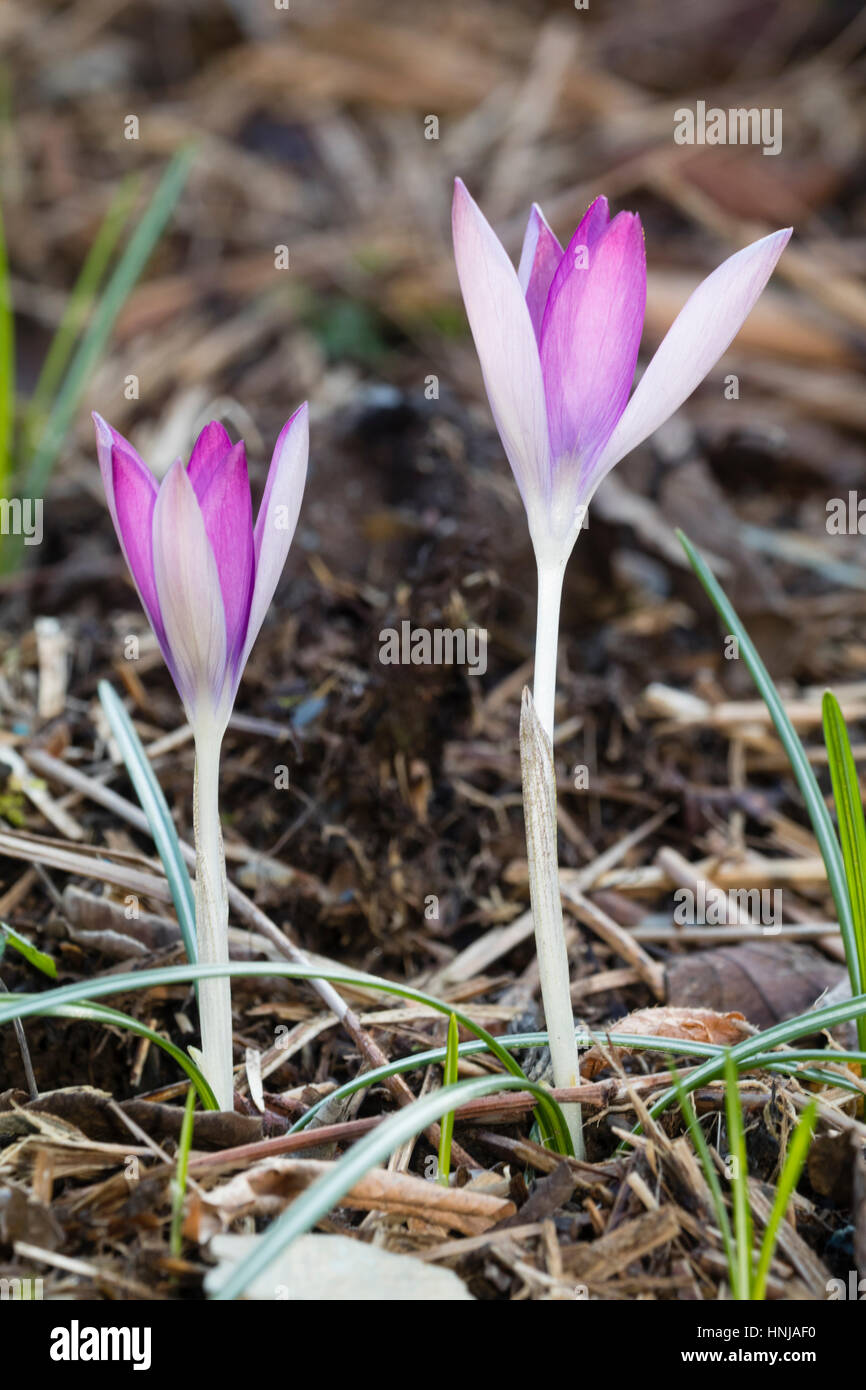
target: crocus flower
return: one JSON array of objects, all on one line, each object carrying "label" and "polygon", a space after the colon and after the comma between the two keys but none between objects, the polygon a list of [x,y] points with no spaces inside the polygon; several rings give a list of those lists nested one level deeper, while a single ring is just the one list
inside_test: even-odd
[{"label": "crocus flower", "polygon": [[244,442],[233,445],[223,425],[214,421],[198,435],[188,465],[178,458],[160,484],[128,441],[94,413],[99,460],[108,504],[122,551],[192,727],[207,719],[222,731],[231,712],[241,675],[279,579],[294,534],[305,482],[308,453],[308,411],[305,403],[291,416],[277,440],[261,505],[254,528]]},{"label": "crocus flower", "polygon": [[540,563],[567,561],[593,493],[609,470],[669,418],[697,387],[729,345],[758,298],[790,236],[790,228],[769,235],[731,256],[702,282],[680,312],[629,399],[642,334],[646,297],[644,235],[638,215],[623,211],[610,220],[607,199],[599,196],[589,207],[564,252],[537,205],[531,210],[518,271],[459,178],[453,199],[453,233],[458,276],[493,415],[526,508],[532,540]]},{"label": "crocus flower", "polygon": [[[624,211],[610,220],[607,200],[600,196],[590,205],[564,252],[536,204],[532,207],[517,270],[459,178],[453,200],[453,233],[458,276],[493,415],[525,506],[538,569],[538,606],[533,697],[525,691],[521,724],[521,749],[530,887],[540,980],[556,1085],[574,1086],[578,1072],[556,857],[556,791],[553,761],[553,727],[559,615],[564,570],[596,488],[612,467],[660,426],[686,400],[730,344],[765,285],[792,231],[777,231],[732,256],[703,281],[682,309],[631,395],[647,300],[643,230],[638,216]],[[571,1104],[564,1109],[577,1155],[582,1153],[580,1110]]]},{"label": "crocus flower", "polygon": [[[195,444],[188,465],[178,458],[159,484],[132,446],[97,414],[95,419],[99,460],[108,504],[122,550],[190,722],[195,740],[196,940],[200,962],[228,966],[228,907],[224,852],[219,815],[219,763],[221,743],[244,667],[277,585],[296,526],[306,477],[308,453],[308,408],[303,404],[285,425],[277,441],[255,527],[244,444],[233,445],[225,429],[215,421],[204,428]],[[231,996],[228,973],[200,981],[201,1065],[221,1110],[233,1108]]]}]

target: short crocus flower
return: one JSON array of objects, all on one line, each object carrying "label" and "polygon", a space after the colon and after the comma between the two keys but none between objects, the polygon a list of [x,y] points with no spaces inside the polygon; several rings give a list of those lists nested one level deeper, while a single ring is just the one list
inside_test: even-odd
[{"label": "short crocus flower", "polygon": [[[600,196],[590,205],[564,252],[536,204],[531,210],[518,270],[459,178],[453,200],[453,233],[458,276],[493,415],[525,506],[538,569],[534,699],[525,694],[520,727],[530,884],[540,978],[556,1085],[574,1086],[578,1072],[556,865],[556,795],[552,753],[559,610],[565,568],[594,492],[611,468],[669,418],[696,388],[730,344],[763,289],[791,233],[790,228],[765,237],[727,259],[691,295],[631,394],[645,314],[646,272],[643,231],[638,216],[624,211],[610,220],[607,200]],[[564,1108],[577,1153],[582,1146],[579,1106]]]},{"label": "short crocus flower", "polygon": [[255,527],[244,443],[233,444],[222,424],[211,421],[197,437],[188,465],[178,458],[160,483],[127,440],[95,414],[99,461],[108,505],[122,549],[145,610],[193,728],[207,720],[223,731],[232,709],[240,678],[280,577],[295,530],[305,483],[308,453],[308,413],[306,403],[296,411],[279,434]]},{"label": "short crocus flower", "polygon": [[[228,903],[218,799],[220,747],[243,670],[279,580],[295,529],[305,484],[308,455],[308,412],[303,404],[287,423],[278,437],[255,527],[244,444],[233,445],[223,426],[213,421],[199,434],[188,465],[178,458],[159,484],[132,446],[100,417],[95,415],[99,459],[108,505],[124,556],[193,730],[195,745],[196,933],[199,958],[204,964],[228,964]],[[203,1069],[221,1109],[233,1108],[231,987],[227,976],[201,980],[199,991]]]}]

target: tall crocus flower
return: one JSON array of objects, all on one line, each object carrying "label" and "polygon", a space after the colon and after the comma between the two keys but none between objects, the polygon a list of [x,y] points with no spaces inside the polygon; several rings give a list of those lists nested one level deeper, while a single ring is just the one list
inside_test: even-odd
[{"label": "tall crocus flower", "polygon": [[[286,423],[277,441],[255,527],[244,443],[233,444],[222,425],[212,421],[199,435],[187,465],[179,458],[159,483],[132,446],[99,416],[94,414],[99,460],[107,501],[123,554],[191,725],[195,743],[196,931],[200,960],[205,963],[228,963],[228,912],[224,854],[218,809],[218,786],[221,743],[247,659],[276,588],[294,534],[305,483],[308,455],[308,411],[305,403]],[[230,981],[226,978],[202,980],[199,991],[203,1068],[222,1110],[233,1108]]]},{"label": "tall crocus flower", "polygon": [[[734,254],[703,281],[684,306],[633,391],[632,386],[644,320],[646,289],[644,238],[639,217],[625,211],[610,220],[607,200],[600,196],[589,207],[564,251],[536,205],[531,209],[518,270],[459,178],[453,200],[453,233],[458,276],[493,415],[524,503],[538,568],[538,601],[533,710],[525,710],[525,728],[534,715],[552,748],[559,612],[564,571],[595,489],[613,466],[667,420],[696,388],[730,344],[763,289],[792,231],[777,231]],[[554,1013],[554,994],[559,996],[561,1016],[568,979],[547,980],[541,975],[546,1014]],[[573,1048],[574,1068],[561,1062],[559,1076],[572,1078],[577,1056]]]},{"label": "tall crocus flower", "polygon": [[761,293],[791,233],[790,228],[765,237],[733,255],[704,280],[686,303],[630,396],[644,320],[646,276],[643,230],[638,216],[624,211],[610,220],[606,198],[594,199],[564,251],[536,205],[531,209],[518,270],[461,181],[456,181],[453,205],[453,233],[458,276],[493,415],[524,503],[539,570],[539,634],[544,640],[536,650],[535,701],[543,727],[552,737],[555,651],[548,634],[557,632],[562,575],[596,488],[613,466],[663,424],[693,392],[730,344]]}]

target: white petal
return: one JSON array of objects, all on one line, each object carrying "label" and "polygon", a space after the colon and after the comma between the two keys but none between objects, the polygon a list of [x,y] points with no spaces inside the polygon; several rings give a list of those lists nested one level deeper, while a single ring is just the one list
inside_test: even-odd
[{"label": "white petal", "polygon": [[155,582],[176,684],[191,723],[209,708],[227,719],[229,710],[225,708],[226,656],[226,622],[217,566],[196,495],[182,460],[178,459],[164,478],[158,494],[153,521],[153,551]]},{"label": "white petal", "polygon": [[308,461],[309,439],[308,407],[306,402],[296,410],[279,435],[274,451],[254,533],[255,559],[255,581],[245,644],[238,669],[239,678],[263,622],[283,569],[296,527],[305,485]]},{"label": "white petal", "polygon": [[506,252],[461,181],[456,180],[452,216],[455,256],[459,281],[493,416],[527,510],[531,530],[543,523],[549,503],[551,480],[550,453],[544,387],[534,329],[518,276]]},{"label": "white petal", "polygon": [[687,301],[650,362],[592,472],[593,489],[611,468],[657,429],[688,398],[727,349],[759,297],[792,233],[790,227],[765,237],[731,256],[699,285]]}]

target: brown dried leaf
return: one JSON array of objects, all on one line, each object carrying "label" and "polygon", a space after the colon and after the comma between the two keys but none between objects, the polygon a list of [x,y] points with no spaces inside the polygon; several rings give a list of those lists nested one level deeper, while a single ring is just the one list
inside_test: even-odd
[{"label": "brown dried leaf", "polygon": [[[719,1013],[713,1010],[701,1008],[680,1008],[668,1005],[636,1011],[615,1023],[611,1031],[635,1034],[649,1037],[656,1036],[729,1046],[736,1044],[754,1031],[740,1012]],[[603,1070],[607,1063],[601,1051],[594,1047],[581,1060],[581,1079],[588,1080]],[[620,1057],[631,1054],[629,1048],[609,1048],[612,1054]]]},{"label": "brown dried leaf", "polygon": [[499,1230],[510,1225],[518,1226],[531,1222],[540,1222],[554,1215],[573,1195],[577,1182],[576,1177],[569,1163],[561,1160],[550,1174],[535,1181],[530,1196],[517,1213],[500,1223]]},{"label": "brown dried leaf", "polygon": [[[76,1129],[89,1139],[104,1143],[129,1142],[129,1132],[108,1094],[93,1087],[77,1086],[41,1094],[36,1100],[30,1101],[25,1097],[20,1105],[15,1099],[23,1093],[9,1092],[0,1095],[0,1134],[10,1136],[27,1133],[40,1118],[50,1117],[57,1124]],[[195,1114],[193,1144],[196,1149],[221,1149],[258,1141],[262,1138],[262,1125],[259,1119],[234,1113],[206,1111]],[[178,1138],[183,1120],[182,1107],[155,1102],[132,1099],[120,1103],[119,1108],[154,1139]]]},{"label": "brown dried leaf", "polygon": [[722,1011],[735,1007],[756,1027],[765,1028],[809,1010],[825,990],[832,988],[844,973],[841,967],[829,961],[812,947],[798,943],[765,939],[691,953],[670,963],[667,973],[668,1003],[688,1007],[697,1004]]},{"label": "brown dried leaf", "polygon": [[[414,1175],[374,1169],[365,1174],[341,1200],[341,1204],[355,1209],[380,1211],[408,1217],[421,1217],[429,1222],[473,1236],[514,1215],[515,1207],[509,1199],[470,1188],[445,1188]],[[241,1216],[278,1214],[299,1192],[334,1169],[331,1161],[277,1157],[263,1161],[232,1177],[192,1204],[186,1225],[187,1233],[200,1242]]]},{"label": "brown dried leaf", "polygon": [[22,1189],[11,1183],[4,1183],[0,1188],[0,1247],[11,1247],[18,1241],[24,1241],[51,1250],[59,1248],[63,1240],[63,1231],[60,1224],[45,1205],[29,1195]]},{"label": "brown dried leaf", "polygon": [[107,897],[86,892],[73,885],[67,885],[63,895],[63,917],[70,938],[78,944],[98,951],[111,959],[126,960],[133,956],[144,957],[157,950],[177,944],[182,938],[177,924],[153,914],[142,913],[133,921],[127,919],[125,907]]}]

